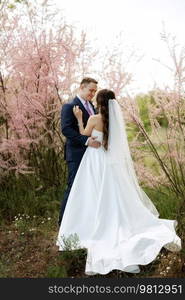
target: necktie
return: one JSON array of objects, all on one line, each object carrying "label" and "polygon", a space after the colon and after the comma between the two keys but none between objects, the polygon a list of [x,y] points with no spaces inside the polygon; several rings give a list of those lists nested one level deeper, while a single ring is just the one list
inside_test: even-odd
[{"label": "necktie", "polygon": [[89,107],[89,104],[87,100],[85,103],[85,107],[87,111],[89,114],[90,115],[92,115],[92,113]]}]

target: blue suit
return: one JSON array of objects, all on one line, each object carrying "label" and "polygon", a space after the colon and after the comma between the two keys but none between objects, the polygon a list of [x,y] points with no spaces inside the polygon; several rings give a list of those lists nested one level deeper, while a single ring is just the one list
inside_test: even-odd
[{"label": "blue suit", "polygon": [[[64,196],[61,205],[60,213],[59,218],[59,225],[60,225],[63,215],[67,201],[74,179],[82,158],[85,151],[87,147],[85,144],[89,136],[82,135],[79,133],[79,129],[77,120],[73,112],[73,107],[77,105],[82,111],[82,116],[84,127],[86,126],[89,116],[89,114],[77,96],[72,101],[67,103],[63,105],[61,112],[61,129],[63,134],[66,138],[66,142],[64,150],[64,157],[67,162],[68,170],[68,175],[67,188],[65,192],[64,191]],[[92,103],[89,102],[93,109],[94,113],[97,113]]]}]

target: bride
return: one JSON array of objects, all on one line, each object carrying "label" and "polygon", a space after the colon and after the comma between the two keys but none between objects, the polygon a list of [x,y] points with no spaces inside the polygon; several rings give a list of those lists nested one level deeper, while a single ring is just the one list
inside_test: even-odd
[{"label": "bride", "polygon": [[173,220],[160,219],[158,212],[151,201],[140,187],[137,180],[128,144],[124,122],[120,106],[115,98],[114,92],[110,90],[105,89],[98,91],[97,98],[97,105],[99,113],[90,117],[87,124],[86,128],[83,127],[82,113],[79,107],[74,107],[73,111],[78,121],[80,134],[96,137],[101,143],[101,147],[97,149],[88,146],[81,162],[72,187],[59,231],[57,241],[60,251],[65,250],[65,241],[72,236],[77,236],[79,243],[76,248],[87,248],[87,257],[85,271],[86,275],[102,274],[106,274],[115,269],[127,272],[136,273],[140,272],[139,265],[146,265],[153,261],[159,253],[162,247],[172,251],[179,251],[181,248],[181,240],[176,234],[175,229],[177,222]]}]

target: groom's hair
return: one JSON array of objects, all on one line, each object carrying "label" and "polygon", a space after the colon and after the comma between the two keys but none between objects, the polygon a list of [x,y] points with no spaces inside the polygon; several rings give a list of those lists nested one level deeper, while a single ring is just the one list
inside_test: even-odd
[{"label": "groom's hair", "polygon": [[99,82],[94,79],[89,77],[84,77],[81,82],[80,85],[85,84],[85,85],[91,83],[92,82],[96,84]]}]

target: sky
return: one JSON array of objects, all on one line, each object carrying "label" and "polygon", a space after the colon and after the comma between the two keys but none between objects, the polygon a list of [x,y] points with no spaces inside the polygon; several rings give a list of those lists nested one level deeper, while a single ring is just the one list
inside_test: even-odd
[{"label": "sky", "polygon": [[165,44],[161,39],[161,33],[165,25],[166,32],[176,36],[177,40],[181,46],[185,45],[184,31],[185,25],[185,0],[95,0],[91,1],[83,0],[54,0],[56,6],[63,10],[64,15],[67,21],[74,24],[77,30],[85,30],[88,34],[89,38],[93,41],[97,49],[102,50],[106,46],[110,47],[117,36],[122,32],[123,40],[123,50],[126,45],[130,49],[135,49],[136,53],[141,59],[136,64],[136,61],[131,62],[127,69],[133,74],[133,82],[129,89],[134,93],[147,92],[153,88],[154,84],[162,88],[172,84],[172,75],[167,68],[155,60],[159,59],[163,64],[172,65],[167,48]]}]

